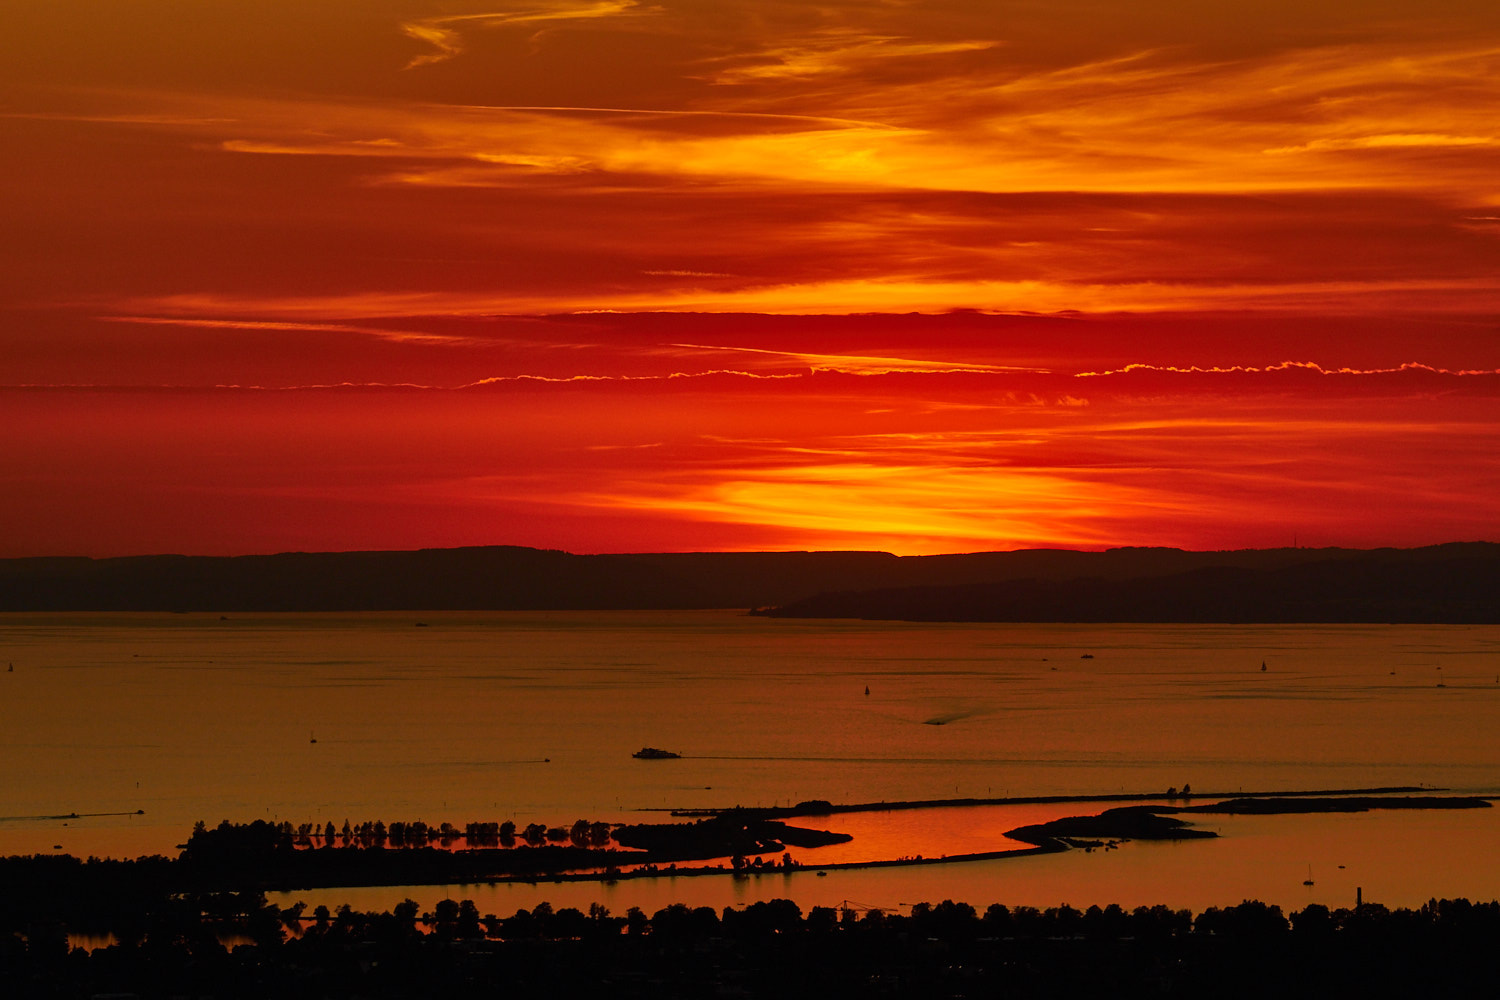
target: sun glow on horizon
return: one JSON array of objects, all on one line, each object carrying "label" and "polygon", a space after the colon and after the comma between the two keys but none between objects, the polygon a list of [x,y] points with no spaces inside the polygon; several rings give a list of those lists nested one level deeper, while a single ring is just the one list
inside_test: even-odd
[{"label": "sun glow on horizon", "polygon": [[4,14],[0,170],[0,412],[8,554],[364,548],[509,542],[587,551],[852,547],[924,552],[1044,546],[1279,544],[1294,531],[1356,546],[1494,537],[1500,480],[1499,197],[1500,13],[1492,4],[1383,0],[1356,19],[1331,1],[1232,10],[1173,0],[1110,7],[1080,0],[786,5],[756,0],[551,0],[223,5],[187,17],[165,0],[119,5],[57,0]]}]

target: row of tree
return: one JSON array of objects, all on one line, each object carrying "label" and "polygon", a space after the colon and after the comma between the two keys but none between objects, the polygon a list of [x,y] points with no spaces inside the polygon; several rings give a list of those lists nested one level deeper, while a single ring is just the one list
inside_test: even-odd
[{"label": "row of tree", "polygon": [[[422,820],[386,822],[379,820],[355,824],[346,819],[340,828],[331,820],[323,824],[305,822],[295,825],[287,820],[272,825],[278,836],[296,848],[351,847],[366,849],[440,847],[451,849],[459,845],[471,848],[515,847],[519,843],[535,846],[551,843],[569,843],[580,848],[608,846],[615,828],[609,823],[579,819],[570,826],[550,826],[535,822],[520,828],[514,821],[494,822],[469,822],[460,828],[448,822],[431,825]],[[194,837],[210,830],[201,819],[193,828]]]},{"label": "row of tree", "polygon": [[383,913],[270,906],[256,893],[172,897],[109,948],[70,949],[62,927],[36,922],[20,933],[0,932],[0,992],[9,997],[89,996],[95,994],[359,997],[607,996],[614,998],[732,995],[775,998],[999,996],[1061,997],[1386,997],[1486,995],[1494,990],[1494,945],[1500,938],[1500,904],[1436,899],[1412,910],[1370,905],[1334,910],[1314,904],[1287,916],[1277,907],[1251,901],[1197,913],[1166,907],[989,907],[982,912],[964,903],[917,904],[906,914],[849,908],[801,907],[783,898],[723,911],[674,903],[649,916],[634,907],[618,918],[597,903],[586,911],[540,904],[503,918],[481,914],[474,902],[445,900],[424,915],[410,899]]},{"label": "row of tree", "polygon": [[[1500,901],[1474,903],[1466,899],[1434,899],[1416,908],[1390,908],[1374,902],[1337,910],[1315,903],[1286,915],[1279,906],[1251,900],[1227,907],[1211,907],[1199,913],[1160,905],[1127,909],[1115,904],[1078,909],[1068,905],[1046,908],[992,904],[981,913],[969,903],[949,901],[911,904],[908,914],[876,908],[814,906],[805,914],[793,900],[775,899],[723,910],[673,903],[649,916],[635,906],[618,918],[597,902],[585,913],[575,908],[554,909],[547,901],[508,917],[482,914],[471,900],[441,900],[431,912],[418,915],[418,905],[408,898],[393,911],[406,932],[429,931],[441,939],[575,939],[649,934],[685,939],[762,934],[910,934],[950,944],[988,939],[1044,939],[1159,940],[1195,937],[1264,944],[1279,939],[1321,940],[1340,935],[1400,939],[1413,942],[1436,935],[1500,941]],[[363,937],[384,915],[362,915],[345,906],[331,912],[320,906],[305,933]]]}]

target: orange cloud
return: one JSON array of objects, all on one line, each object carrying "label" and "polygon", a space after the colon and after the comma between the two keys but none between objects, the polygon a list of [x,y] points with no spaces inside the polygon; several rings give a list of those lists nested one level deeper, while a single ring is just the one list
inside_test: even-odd
[{"label": "orange cloud", "polygon": [[1335,3],[1276,4],[1253,12],[1179,0],[880,4],[573,0],[204,5],[53,0],[10,13],[0,45],[0,203],[1,427],[6,522],[29,551],[238,550],[506,541],[593,550],[831,545],[925,551],[1035,544],[1282,544],[1290,534],[1355,544],[1432,541],[1492,533],[1500,347],[1497,343],[1500,8],[1374,0],[1355,18]]},{"label": "orange cloud", "polygon": [[1044,282],[851,280],[725,288],[674,288],[586,295],[571,291],[551,294],[435,292],[386,292],[291,298],[172,295],[127,305],[165,311],[254,312],[267,316],[307,316],[333,320],[416,315],[535,315],[565,310],[594,311],[797,314],[853,314],[869,312],[975,310],[999,313],[1083,311],[1105,313],[1142,311],[1159,312],[1257,308],[1333,312],[1413,309],[1423,311],[1484,312],[1500,301],[1500,288],[1489,278],[1311,282],[1288,285],[1201,286],[1142,283],[1095,285]]},{"label": "orange cloud", "polygon": [[636,0],[596,0],[590,3],[559,4],[517,11],[449,15],[405,22],[401,24],[401,30],[410,37],[433,47],[437,51],[415,56],[405,67],[409,69],[454,58],[463,52],[462,30],[469,27],[484,29],[527,24],[577,21],[616,16],[637,11],[640,5]]},{"label": "orange cloud", "polygon": [[148,316],[103,316],[102,320],[106,322],[170,326],[205,329],[224,329],[250,331],[300,331],[320,333],[355,333],[398,342],[437,343],[452,343],[460,338],[425,332],[397,330],[380,327],[332,323],[303,323],[282,321]]}]

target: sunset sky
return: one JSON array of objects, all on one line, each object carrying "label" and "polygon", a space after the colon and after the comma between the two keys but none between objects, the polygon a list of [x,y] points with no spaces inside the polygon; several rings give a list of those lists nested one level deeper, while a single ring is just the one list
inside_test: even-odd
[{"label": "sunset sky", "polygon": [[0,12],[0,555],[262,552],[514,544],[592,552],[816,548],[928,553],[1032,547],[1406,545],[1500,537],[1500,10],[1494,0],[1266,0],[1238,5],[1185,0],[198,0],[21,0]]}]

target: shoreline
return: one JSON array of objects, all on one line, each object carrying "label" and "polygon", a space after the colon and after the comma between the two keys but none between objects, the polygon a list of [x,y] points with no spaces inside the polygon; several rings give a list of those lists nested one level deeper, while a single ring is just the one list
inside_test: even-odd
[{"label": "shoreline", "polygon": [[[837,862],[822,864],[799,864],[792,868],[770,867],[738,870],[722,866],[675,867],[648,871],[626,871],[608,875],[593,873],[560,873],[539,878],[505,877],[483,880],[477,883],[452,883],[458,885],[484,884],[489,885],[514,884],[539,885],[550,883],[583,882],[607,883],[652,878],[698,877],[724,875],[740,878],[774,875],[785,876],[840,870],[853,870],[961,863],[1028,857],[1065,852],[1071,848],[1060,841],[1007,850],[969,853],[936,857],[915,856],[908,858]],[[319,886],[302,888],[353,888],[357,886]]]},{"label": "shoreline", "polygon": [[[1191,795],[1164,802],[1165,796],[1139,793],[1079,796],[1032,796],[995,799],[943,799],[835,805],[815,800],[773,810],[732,809],[721,814],[730,834],[761,839],[777,834],[777,843],[737,847],[732,865],[729,853],[698,852],[721,839],[665,843],[629,862],[612,851],[579,850],[517,869],[511,851],[499,847],[456,850],[354,847],[288,851],[290,844],[272,845],[276,830],[263,822],[196,833],[219,840],[175,859],[143,857],[133,864],[161,867],[152,878],[167,878],[204,892],[253,888],[275,892],[414,886],[446,887],[583,883],[601,884],[663,878],[741,877],[900,868],[1015,859],[1103,847],[1107,850],[1129,841],[1212,839],[1218,835],[1185,822],[1196,815],[1235,814],[1306,815],[1339,812],[1430,810],[1469,810],[1492,807],[1493,796],[1397,795],[1410,791],[1441,793],[1440,789],[1388,787],[1326,791],[1294,790],[1250,796]],[[822,830],[757,830],[757,826],[783,827],[770,817],[831,815],[887,810],[1071,803],[1124,803],[1094,813],[1065,815],[999,832],[994,850],[818,862],[813,856],[775,859],[789,833],[831,836]],[[702,819],[658,828],[696,831],[715,824]],[[34,863],[50,862],[51,855],[38,856]],[[767,855],[746,864],[747,855]],[[717,829],[708,837],[723,838]]]},{"label": "shoreline", "polygon": [[643,808],[639,812],[666,812],[675,817],[692,818],[737,813],[766,818],[807,817],[860,812],[891,811],[932,808],[962,808],[984,806],[1041,805],[1083,803],[1176,801],[1189,802],[1196,799],[1287,798],[1398,795],[1410,795],[1446,792],[1445,788],[1418,786],[1385,786],[1366,788],[1264,791],[1213,791],[1171,795],[1167,792],[1036,796],[976,797],[841,804],[812,800],[785,807],[733,807],[684,809]]},{"label": "shoreline", "polygon": [[[1484,797],[1409,797],[1384,801],[1374,795],[1419,790],[1400,788],[1264,793],[1258,796],[1190,796],[1237,802],[1276,803],[1276,809],[1219,809],[1208,803],[1201,806],[1127,806],[1087,816],[1071,816],[1008,831],[1004,835],[1024,847],[929,857],[923,856],[816,864],[800,861],[788,868],[775,864],[737,869],[720,864],[680,867],[674,863],[661,867],[652,862],[632,870],[555,872],[542,875],[507,875],[435,885],[478,885],[590,883],[606,884],[643,879],[721,876],[744,878],[756,876],[954,864],[1033,857],[1138,840],[1217,839],[1217,834],[1157,815],[1161,813],[1274,813],[1290,815],[1394,809],[1462,809],[1491,807],[1491,800]],[[1129,801],[1162,798],[1148,795],[1051,797],[1006,800],[1005,804]],[[920,800],[904,808],[964,805],[964,800]],[[379,887],[370,883],[287,887],[277,891],[331,888]],[[833,808],[833,812],[877,811],[883,804],[854,804]],[[786,813],[782,815],[829,815],[824,813]],[[981,799],[975,805],[994,804]],[[387,887],[405,883],[378,883]]]}]

